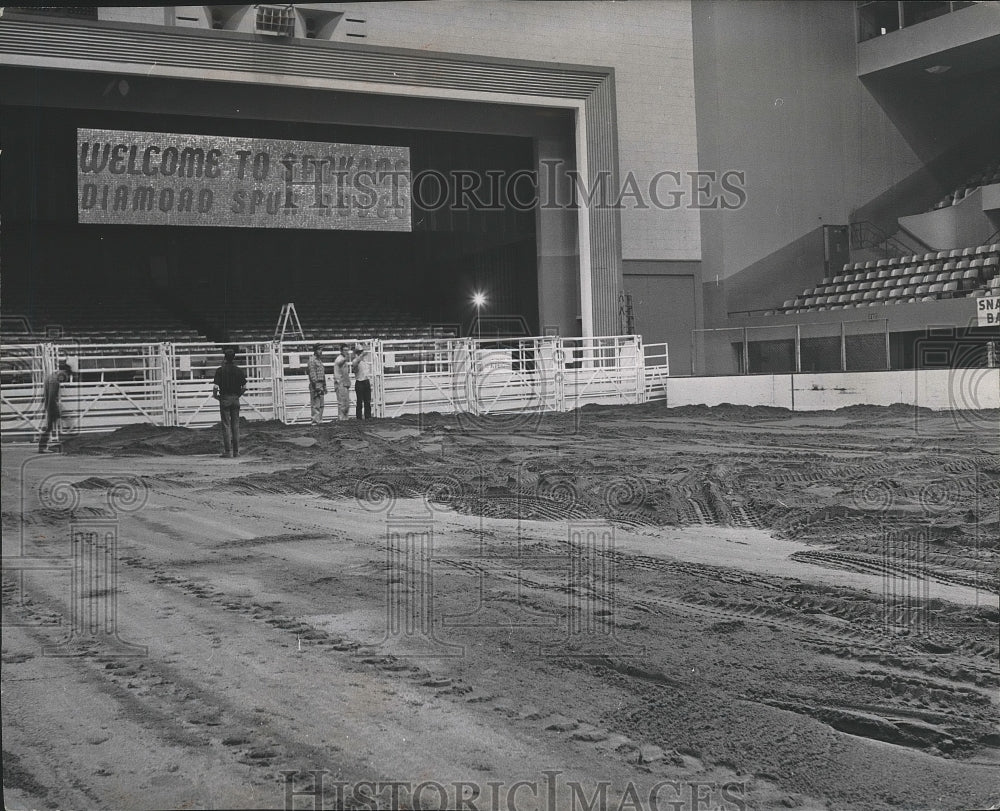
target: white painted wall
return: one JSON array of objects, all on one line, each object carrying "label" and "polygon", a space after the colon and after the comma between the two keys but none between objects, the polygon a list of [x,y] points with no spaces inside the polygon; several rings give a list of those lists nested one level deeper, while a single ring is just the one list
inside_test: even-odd
[{"label": "white painted wall", "polygon": [[[884,372],[668,378],[664,387],[667,407],[690,405],[716,406],[723,403],[782,407],[800,411],[832,410],[853,405],[891,405],[899,403],[937,410],[971,410],[1000,409],[1000,369],[973,368],[969,369],[945,369]],[[994,433],[1000,428],[994,424]]]}]

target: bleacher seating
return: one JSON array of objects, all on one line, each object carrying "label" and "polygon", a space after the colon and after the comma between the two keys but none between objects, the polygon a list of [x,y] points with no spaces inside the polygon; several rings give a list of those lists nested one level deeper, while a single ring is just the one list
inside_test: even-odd
[{"label": "bleacher seating", "polygon": [[25,293],[17,291],[5,291],[3,306],[3,319],[0,323],[0,340],[4,343],[20,343],[44,341],[113,344],[205,341],[206,337],[173,315],[158,302],[151,291],[140,289],[88,290],[85,294],[72,290],[46,289],[43,301],[30,303]]},{"label": "bleacher seating", "polygon": [[1000,280],[1000,243],[843,265],[842,273],[823,279],[819,285],[806,289],[796,298],[785,301],[777,311],[768,311],[763,314],[810,312],[893,304],[904,304],[980,295],[996,290]]},{"label": "bleacher seating", "polygon": [[[412,339],[436,336],[434,328],[423,319],[388,301],[379,292],[368,289],[352,289],[338,288],[334,291],[313,290],[307,298],[292,296],[300,322],[307,339],[325,340],[360,339]],[[226,313],[225,330],[228,340],[238,342],[273,340],[281,306],[273,297],[258,297],[229,302]]]},{"label": "bleacher seating", "polygon": [[[32,343],[40,341],[58,341],[110,344],[171,342],[176,343],[205,342],[210,338],[168,312],[148,290],[121,290],[73,292],[46,290],[44,302],[29,304],[27,294],[5,291],[0,336],[2,343]],[[441,336],[441,332],[421,318],[389,304],[374,291],[337,289],[335,293],[316,291],[296,302],[296,309],[307,338],[319,340],[364,339],[410,339]],[[212,338],[239,342],[269,341],[274,338],[281,302],[272,296],[244,297],[233,296],[227,304],[224,322],[220,321],[217,313],[202,312],[202,320],[212,331]]]},{"label": "bleacher seating", "polygon": [[1000,160],[989,165],[982,171],[967,179],[967,181],[946,195],[928,210],[935,210],[947,207],[958,203],[981,186],[1000,183]]}]

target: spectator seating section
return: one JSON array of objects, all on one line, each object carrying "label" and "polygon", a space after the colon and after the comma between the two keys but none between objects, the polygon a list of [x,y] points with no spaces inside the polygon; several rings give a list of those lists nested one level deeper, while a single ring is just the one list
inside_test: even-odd
[{"label": "spectator seating section", "polygon": [[[318,290],[311,292],[307,298],[291,295],[306,338],[320,340],[363,339],[410,339],[440,336],[425,320],[387,301],[380,290],[337,288],[333,290]],[[230,341],[240,342],[270,340],[274,338],[281,306],[272,296],[230,300],[226,316],[226,332]],[[293,339],[299,337],[286,332],[286,338]]]},{"label": "spectator seating section", "polygon": [[1000,243],[844,265],[841,274],[825,278],[815,287],[806,289],[796,298],[785,301],[780,309],[765,312],[764,315],[799,313],[891,304],[904,304],[953,298],[984,295],[996,290],[1000,274]]},{"label": "spectator seating section", "polygon": [[[0,336],[2,343],[33,343],[42,340],[109,344],[170,342],[175,343],[207,342],[210,338],[166,311],[147,290],[101,292],[89,290],[78,294],[67,292],[46,292],[45,303],[28,306],[27,296],[5,291]],[[318,291],[300,303],[296,302],[296,309],[307,339],[327,340],[380,338],[397,339],[457,336],[457,329],[441,331],[413,315],[387,305],[375,292],[339,289],[334,293]],[[213,313],[205,313],[204,321],[213,327],[216,336],[222,335],[224,326],[229,342],[272,341],[282,303],[272,296],[232,302],[227,307],[225,324],[212,322]],[[81,308],[78,301],[85,296],[98,302]],[[299,336],[286,334],[290,340]]]},{"label": "spectator seating section", "polygon": [[971,177],[963,184],[938,201],[930,210],[936,210],[956,204],[980,187],[1000,182],[1000,160],[989,165],[982,171]]},{"label": "spectator seating section", "polygon": [[[205,341],[206,337],[162,307],[149,290],[115,290],[78,292],[70,290],[47,289],[42,302],[29,303],[27,296],[17,291],[4,291],[3,318],[0,322],[0,340],[4,343],[24,343],[41,341],[121,344],[128,343],[185,342]],[[83,298],[91,298],[93,304],[81,305]]]}]

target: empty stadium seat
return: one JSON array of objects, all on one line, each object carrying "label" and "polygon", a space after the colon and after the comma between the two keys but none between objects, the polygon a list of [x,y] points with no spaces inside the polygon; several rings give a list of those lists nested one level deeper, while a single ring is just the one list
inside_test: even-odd
[{"label": "empty stadium seat", "polygon": [[963,273],[960,285],[962,290],[970,290],[975,288],[980,283],[980,274],[978,268],[971,268]]}]

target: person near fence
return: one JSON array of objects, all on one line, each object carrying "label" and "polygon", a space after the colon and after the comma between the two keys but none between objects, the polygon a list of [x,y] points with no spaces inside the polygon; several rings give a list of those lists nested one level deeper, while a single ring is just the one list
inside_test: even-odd
[{"label": "person near fence", "polygon": [[69,380],[73,371],[71,366],[66,362],[59,362],[57,371],[49,374],[44,380],[43,389],[43,401],[44,425],[39,442],[38,453],[44,453],[48,452],[48,444],[53,430],[59,426],[61,419],[60,390],[61,385]]},{"label": "person near fence", "polygon": [[236,350],[230,347],[224,350],[224,363],[216,369],[213,384],[213,397],[219,401],[223,438],[223,448],[222,459],[239,456],[239,425],[240,397],[244,394],[247,381],[246,372],[235,363]]},{"label": "person near fence", "polygon": [[338,419],[344,420],[349,418],[350,400],[351,370],[350,349],[347,344],[341,344],[340,353],[334,362],[334,383],[338,406]]},{"label": "person near fence", "polygon": [[322,346],[318,344],[312,347],[313,353],[307,364],[311,409],[311,419],[313,425],[321,425],[323,421],[325,396],[327,391],[325,367],[322,358]]},{"label": "person near fence", "polygon": [[360,342],[355,345],[352,366],[355,377],[356,413],[356,419],[371,419],[371,387],[370,376],[371,366],[368,353]]}]

